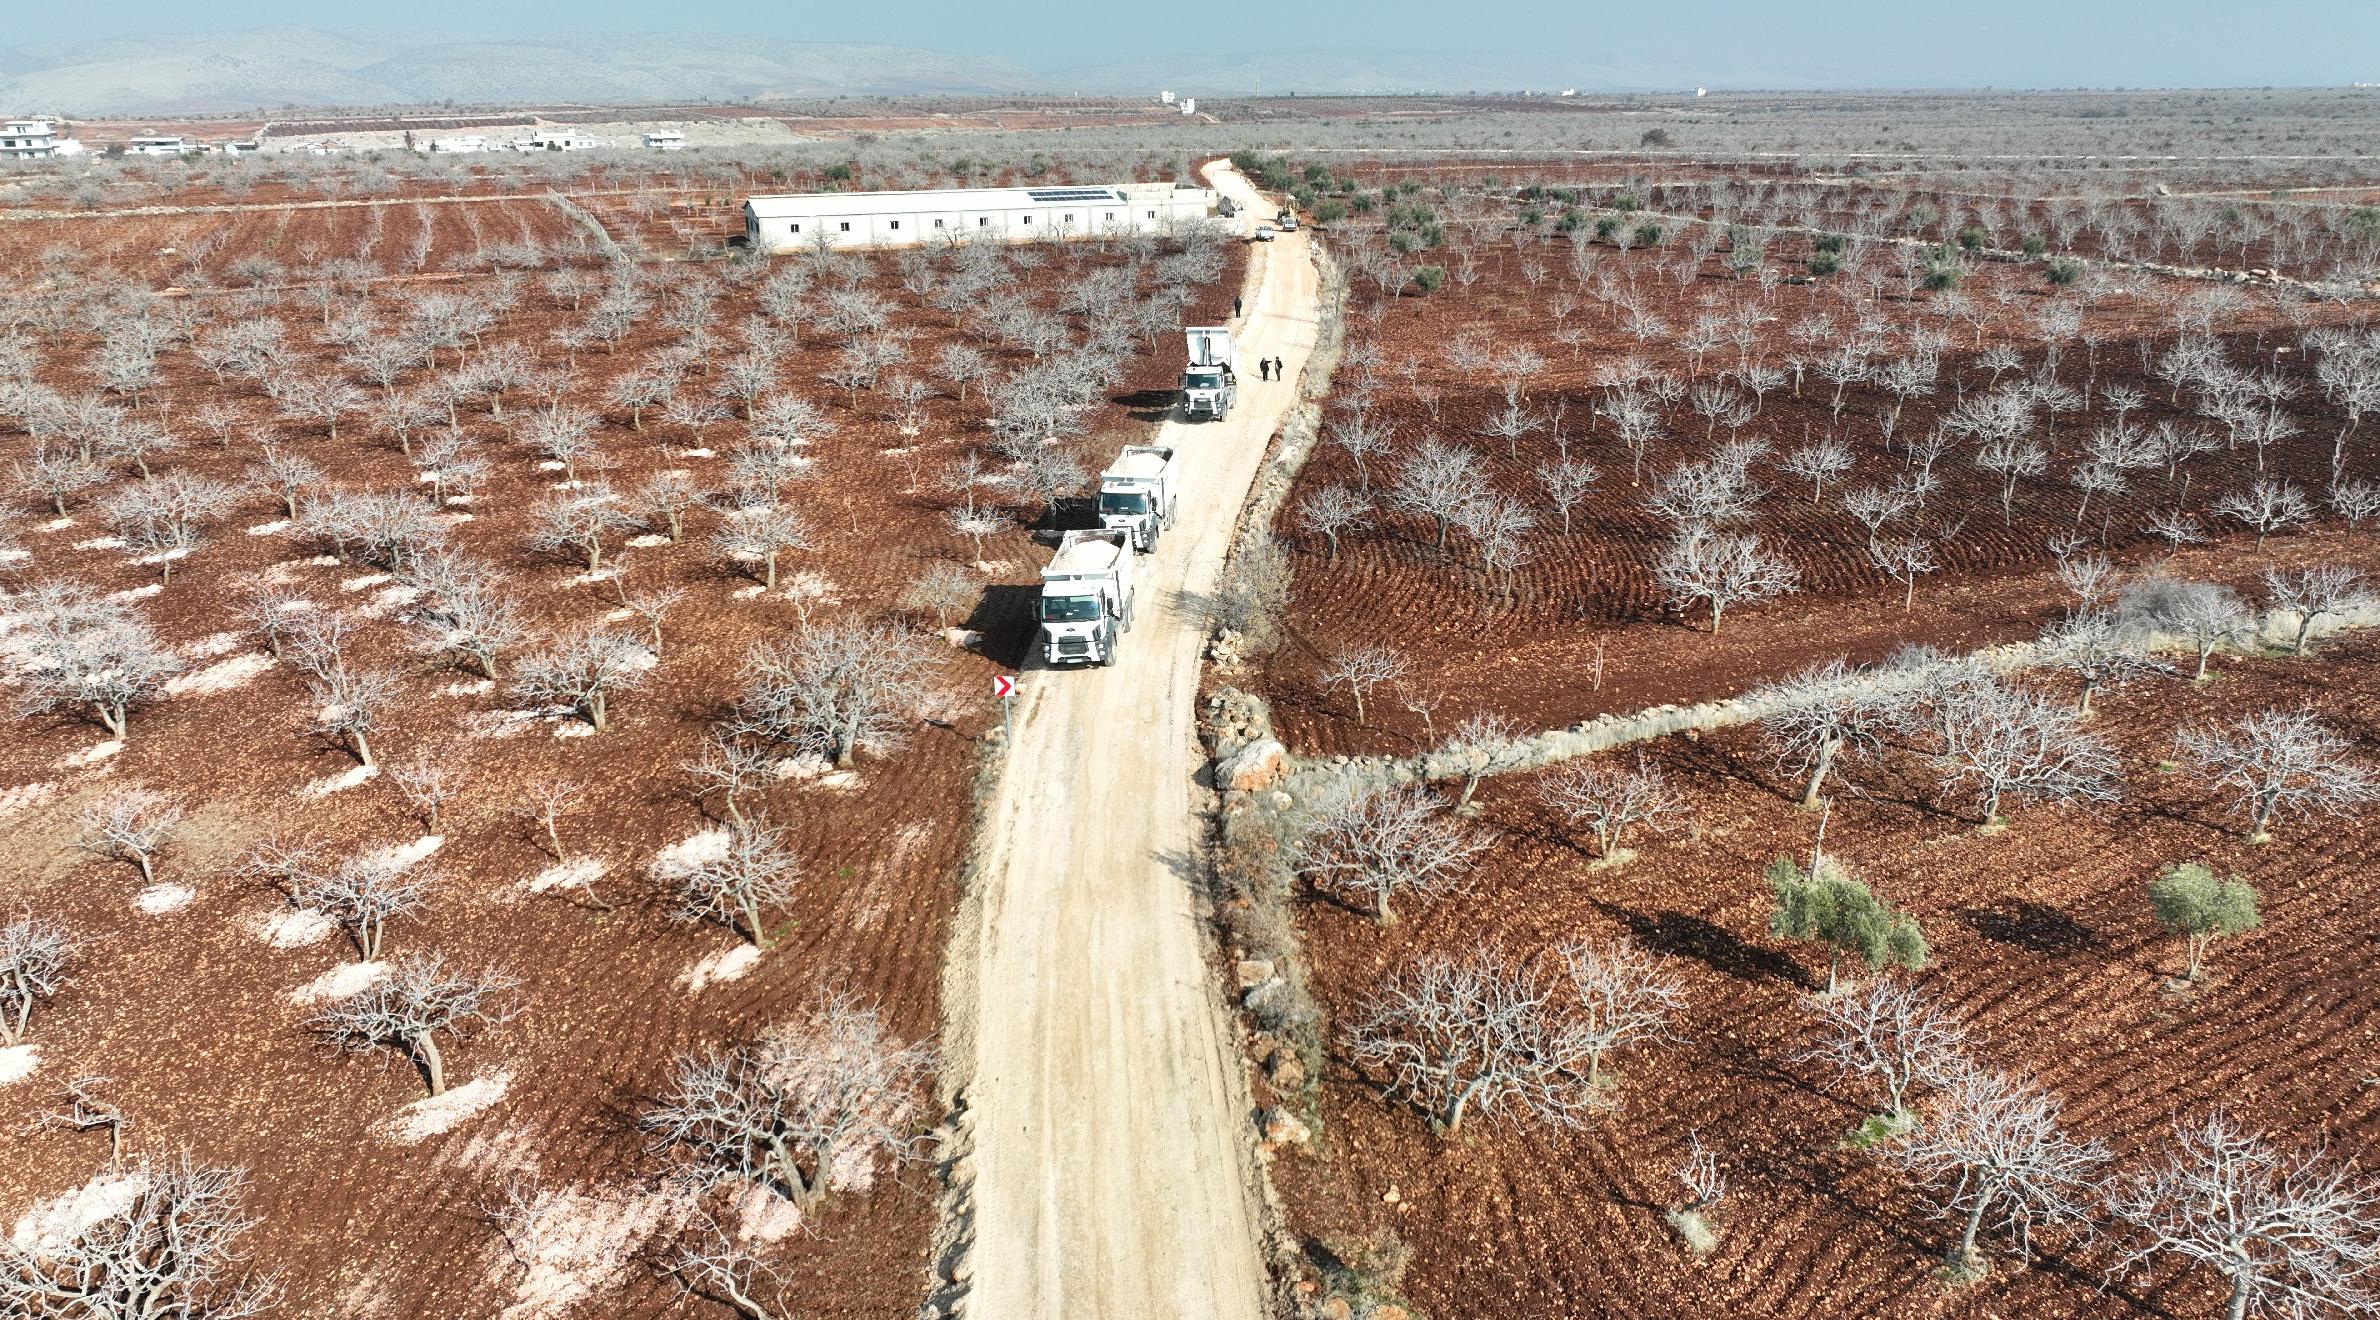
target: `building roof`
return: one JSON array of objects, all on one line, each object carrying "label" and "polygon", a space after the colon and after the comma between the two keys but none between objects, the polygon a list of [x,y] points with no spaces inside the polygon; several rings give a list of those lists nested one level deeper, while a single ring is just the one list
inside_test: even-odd
[{"label": "building roof", "polygon": [[746,203],[757,217],[795,216],[799,217],[891,213],[999,211],[1071,203],[1126,202],[1161,192],[1171,194],[1176,188],[1172,183],[1094,186],[1058,185],[1040,187],[916,190],[768,195],[754,195]]}]

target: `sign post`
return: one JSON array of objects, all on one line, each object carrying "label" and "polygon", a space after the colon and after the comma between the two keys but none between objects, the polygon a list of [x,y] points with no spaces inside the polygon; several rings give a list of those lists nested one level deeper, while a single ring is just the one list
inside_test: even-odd
[{"label": "sign post", "polygon": [[1013,726],[1011,714],[1016,679],[1011,675],[998,675],[993,678],[993,694],[1002,704],[1004,741],[1003,754],[1008,755],[1013,750]]}]

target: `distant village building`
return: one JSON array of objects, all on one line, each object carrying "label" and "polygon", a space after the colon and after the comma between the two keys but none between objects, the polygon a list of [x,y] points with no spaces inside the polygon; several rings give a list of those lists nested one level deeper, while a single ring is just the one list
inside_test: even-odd
[{"label": "distant village building", "polygon": [[517,139],[510,143],[513,150],[523,152],[555,151],[560,152],[598,149],[608,145],[604,140],[566,132],[541,131],[525,139]]},{"label": "distant village building", "polygon": [[45,118],[0,120],[0,158],[24,159],[47,158],[60,154],[55,121]]},{"label": "distant village building", "polygon": [[148,156],[178,156],[201,150],[200,145],[189,141],[180,135],[151,135],[131,138],[124,148],[125,154]]},{"label": "distant village building", "polygon": [[917,246],[939,241],[1056,241],[1137,232],[1156,232],[1212,214],[1217,197],[1213,190],[1169,183],[832,193],[752,196],[745,202],[746,237],[753,249],[774,252],[798,251],[821,241],[833,247],[874,248]]},{"label": "distant village building", "polygon": [[684,149],[687,145],[685,136],[682,132],[674,130],[659,130],[643,134],[643,146],[649,150],[675,151]]},{"label": "distant village building", "polygon": [[488,139],[480,135],[463,135],[430,139],[421,149],[431,154],[470,154],[486,152],[491,148]]},{"label": "distant village building", "polygon": [[1165,90],[1160,93],[1159,100],[1161,104],[1171,105],[1176,102],[1176,94],[1170,90]]},{"label": "distant village building", "polygon": [[1186,116],[1195,114],[1197,103],[1195,98],[1184,98],[1179,105],[1180,113]]}]

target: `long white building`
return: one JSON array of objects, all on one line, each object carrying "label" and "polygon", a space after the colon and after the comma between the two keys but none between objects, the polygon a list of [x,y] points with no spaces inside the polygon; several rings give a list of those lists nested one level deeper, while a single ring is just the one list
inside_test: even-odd
[{"label": "long white building", "polygon": [[1115,185],[855,192],[752,196],[745,203],[746,236],[753,249],[772,252],[799,251],[823,239],[834,247],[889,248],[958,240],[1050,241],[1159,230],[1214,213],[1215,191],[1170,183],[1130,183]]}]

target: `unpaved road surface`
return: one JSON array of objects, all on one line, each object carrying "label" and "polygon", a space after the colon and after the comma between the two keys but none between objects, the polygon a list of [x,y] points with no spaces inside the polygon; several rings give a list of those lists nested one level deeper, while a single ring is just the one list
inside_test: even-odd
[{"label": "unpaved road surface", "polygon": [[[1301,232],[1253,250],[1255,293],[1239,332],[1240,400],[1225,423],[1167,423],[1159,442],[1179,448],[1184,478],[1175,525],[1140,563],[1135,622],[1113,668],[1027,673],[1020,682],[1012,756],[979,841],[980,875],[954,951],[972,991],[954,997],[949,1045],[966,1100],[954,1193],[968,1236],[968,1316],[1121,1320],[1255,1320],[1268,1312],[1252,1174],[1250,1102],[1230,1023],[1204,957],[1194,776],[1203,762],[1193,728],[1203,636],[1196,605],[1216,584],[1239,512],[1317,333],[1316,271]],[[1220,167],[1210,176],[1250,214],[1271,212],[1236,174]],[[1285,358],[1289,382],[1258,380],[1255,357]]]}]

